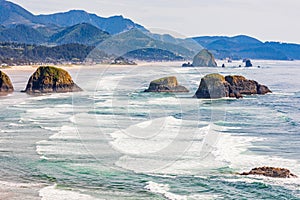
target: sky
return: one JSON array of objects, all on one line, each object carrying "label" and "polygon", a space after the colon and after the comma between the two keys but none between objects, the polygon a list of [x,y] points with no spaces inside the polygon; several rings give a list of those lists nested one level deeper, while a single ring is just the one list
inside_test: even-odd
[{"label": "sky", "polygon": [[105,17],[116,15],[122,15],[147,28],[155,32],[162,33],[170,33],[178,37],[186,37],[210,35],[222,35],[231,36],[243,34],[251,36],[263,41],[274,41],[300,43],[300,28],[298,21],[300,18],[300,0],[71,0],[9,0],[20,5],[34,14],[46,14],[67,11],[73,9],[80,9]]}]

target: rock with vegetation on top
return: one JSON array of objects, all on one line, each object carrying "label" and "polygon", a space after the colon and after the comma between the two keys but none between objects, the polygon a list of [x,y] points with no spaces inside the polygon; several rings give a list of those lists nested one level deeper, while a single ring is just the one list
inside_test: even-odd
[{"label": "rock with vegetation on top", "polygon": [[229,95],[229,84],[230,83],[226,82],[225,77],[219,74],[210,74],[208,75],[207,75],[201,79],[200,85],[195,95],[195,97],[200,98],[217,98],[228,97]]},{"label": "rock with vegetation on top", "polygon": [[202,50],[194,57],[192,65],[198,67],[198,66],[205,67],[217,67],[217,64],[214,57],[212,53],[205,49]]},{"label": "rock with vegetation on top", "polygon": [[290,170],[284,168],[266,167],[258,167],[260,168],[255,168],[253,169],[249,172],[244,172],[239,175],[259,175],[276,178],[297,178],[297,176],[296,175],[291,173]]},{"label": "rock with vegetation on top", "polygon": [[0,94],[10,93],[14,91],[14,89],[11,81],[7,74],[3,73],[5,72],[0,71]]},{"label": "rock with vegetation on top", "polygon": [[144,92],[189,92],[189,90],[183,86],[179,85],[176,77],[174,76],[170,76],[172,77],[166,77],[155,80],[150,83],[149,88]]},{"label": "rock with vegetation on top", "polygon": [[202,78],[198,89],[196,92],[194,97],[199,98],[218,98],[227,97],[242,98],[243,96],[241,95],[263,94],[270,93],[271,91],[267,86],[259,84],[259,83],[253,80],[249,80],[242,76],[234,75],[227,76],[225,77],[219,74],[209,74]]},{"label": "rock with vegetation on top", "polygon": [[74,92],[83,91],[80,87],[75,84],[70,75],[66,70],[60,68],[49,66],[41,66],[36,70],[30,78],[24,92],[31,94],[40,93],[57,93]]}]

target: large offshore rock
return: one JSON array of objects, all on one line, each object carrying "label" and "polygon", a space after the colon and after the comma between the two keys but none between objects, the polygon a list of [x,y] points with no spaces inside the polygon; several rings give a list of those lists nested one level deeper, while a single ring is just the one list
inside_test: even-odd
[{"label": "large offshore rock", "polygon": [[261,94],[265,94],[271,92],[267,86],[259,84],[259,83],[253,80],[249,80],[242,76],[236,75],[230,76],[232,75],[228,76],[225,77],[219,74],[209,74],[202,78],[198,89],[196,92],[194,97],[201,98],[215,98],[230,97],[241,98],[243,94],[244,95]]},{"label": "large offshore rock", "polygon": [[217,64],[214,57],[212,53],[205,49],[201,50],[194,58],[193,61],[192,66],[201,67],[217,67]]},{"label": "large offshore rock", "polygon": [[266,167],[258,167],[260,168],[255,168],[253,169],[249,172],[244,172],[239,175],[259,175],[276,178],[297,178],[297,176],[296,175],[291,173],[290,170],[284,168]]},{"label": "large offshore rock", "polygon": [[166,77],[162,78],[152,81],[151,82],[148,89],[144,91],[147,92],[189,92],[189,90],[183,86],[179,85],[176,77],[174,76],[170,76],[172,77]]},{"label": "large offshore rock", "polygon": [[209,74],[202,78],[198,89],[196,92],[195,97],[200,98],[217,98],[228,97],[229,95],[229,85],[227,81],[226,83],[225,77],[219,74]]},{"label": "large offshore rock", "polygon": [[24,92],[31,94],[38,93],[56,93],[75,92],[82,91],[82,89],[75,84],[70,75],[66,70],[60,68],[49,66],[41,66],[36,70],[30,78]]},{"label": "large offshore rock", "polygon": [[8,75],[1,71],[0,72],[0,95],[7,94],[5,93],[10,93],[14,91],[14,88],[10,79]]}]

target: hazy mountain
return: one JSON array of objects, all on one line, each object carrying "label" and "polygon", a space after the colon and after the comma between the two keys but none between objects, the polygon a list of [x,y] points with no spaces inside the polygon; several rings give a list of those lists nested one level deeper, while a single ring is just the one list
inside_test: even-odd
[{"label": "hazy mountain", "polygon": [[[140,55],[144,52],[146,57],[152,54],[156,58],[159,51],[154,49],[162,50],[163,54],[173,53],[176,57],[191,58],[204,47],[214,53],[216,58],[224,58],[228,57],[234,59],[252,58],[253,59],[300,59],[300,45],[274,42],[262,42],[254,38],[245,35],[241,35],[233,37],[219,36],[207,36],[184,39],[175,38],[167,34],[153,34],[140,25],[132,21],[121,16],[116,16],[105,18],[80,10],[73,10],[66,12],[47,15],[34,15],[20,6],[8,1],[0,0],[0,41],[33,44],[55,45],[59,44],[78,43],[88,45],[96,45],[101,44],[99,49],[104,50],[109,53],[120,55],[133,51],[135,55]],[[145,49],[141,51],[135,51],[140,49]],[[109,37],[110,33],[114,37]]]},{"label": "hazy mountain", "polygon": [[296,59],[300,59],[300,45],[294,44],[288,44],[273,42],[266,42],[264,43],[254,38],[248,36],[242,35],[233,37],[219,36],[208,36],[198,37],[192,38],[204,47],[211,51],[215,54],[216,58],[222,59],[228,57],[234,59],[252,58],[253,59],[268,59],[281,60]]},{"label": "hazy mountain", "polygon": [[143,30],[147,30],[145,28],[137,24],[132,21],[121,16],[114,16],[107,18],[100,17],[94,14],[91,14],[81,10],[73,10],[66,12],[47,15],[34,15],[20,6],[11,2],[3,0],[0,0],[0,24],[5,26],[9,26],[17,24],[29,25],[37,27],[43,25],[55,25],[63,27],[71,26],[82,23],[89,23],[95,26],[104,31],[106,31],[111,34],[115,34],[123,32],[129,30],[133,28],[139,28]]},{"label": "hazy mountain", "polygon": [[26,10],[20,6],[11,2],[6,1],[4,0],[0,0],[0,24],[4,25],[5,26],[19,24],[29,24],[33,25],[34,24],[39,23],[39,22],[35,15],[34,15]]},{"label": "hazy mountain", "polygon": [[[0,36],[0,41],[12,41],[28,43],[42,44],[46,41],[52,44],[80,43],[82,44],[93,45],[97,44],[107,37],[103,31],[113,34],[123,33],[132,29],[138,29],[148,36],[147,40],[151,39],[152,42],[148,41],[148,47],[142,44],[129,50],[133,50],[139,48],[156,48],[157,45],[160,49],[170,49],[175,53],[181,54],[185,56],[188,55],[195,54],[203,48],[195,41],[188,39],[178,39],[166,34],[164,35],[152,34],[143,27],[137,24],[132,21],[121,16],[115,16],[107,18],[100,17],[94,14],[91,14],[81,10],[73,10],[66,12],[47,15],[34,15],[21,7],[11,2],[0,0],[1,14],[0,24],[10,27],[14,27],[18,24],[26,25],[31,27],[37,31],[29,30],[34,33],[30,39],[27,34],[28,30],[24,33],[24,37],[22,37],[22,31],[18,33],[14,33],[12,38]],[[124,36],[128,38],[128,35],[126,34],[116,37],[119,38]],[[94,27],[86,25],[91,23]],[[77,26],[79,24],[86,24],[84,25]],[[95,29],[96,26],[100,30]],[[150,43],[154,43],[151,47]],[[45,39],[43,40],[41,34]]]},{"label": "hazy mountain", "polygon": [[67,28],[57,33],[52,36],[51,37],[49,41],[51,43],[60,44],[77,43],[89,45],[96,45],[109,37],[110,37],[109,33],[105,32],[90,24],[84,23],[80,24],[78,24]]},{"label": "hazy mountain", "polygon": [[153,48],[170,51],[171,52],[178,56],[180,56],[186,58],[190,58],[194,56],[194,52],[188,49],[181,46],[153,39],[137,29],[132,29],[132,30],[125,32],[121,34],[115,35],[101,43],[98,47],[99,48],[105,50],[108,54],[123,55],[131,51],[148,48]]},{"label": "hazy mountain", "polygon": [[23,25],[17,25],[14,27],[4,28],[1,30],[0,28],[0,41],[4,42],[15,42],[19,43],[40,44],[44,43],[47,41],[47,37],[46,37],[38,31],[34,29],[29,26]]},{"label": "hazy mountain", "polygon": [[142,26],[135,23],[129,19],[127,19],[122,16],[114,16],[107,18],[100,17],[94,14],[91,14],[86,12],[82,10],[73,10],[66,12],[47,15],[38,15],[37,18],[42,22],[45,24],[56,24],[60,26],[66,27],[67,26],[72,26],[81,23],[88,23],[93,25],[104,31],[105,31],[111,34],[115,34],[123,32],[129,30],[133,28],[139,28],[145,30]]},{"label": "hazy mountain", "polygon": [[146,33],[146,34],[154,39],[159,40],[164,42],[169,43],[175,44],[183,47],[195,52],[195,54],[199,52],[199,51],[203,49],[203,47],[198,43],[195,40],[188,38],[187,39],[175,38],[172,36],[168,34],[153,34],[149,32]]},{"label": "hazy mountain", "polygon": [[265,45],[271,48],[279,50],[280,52],[284,52],[286,56],[290,59],[295,59],[300,60],[300,45],[298,44],[285,43],[273,42],[266,42]]},{"label": "hazy mountain", "polygon": [[218,41],[225,41],[229,43],[243,44],[246,45],[254,45],[262,44],[262,42],[254,38],[244,35],[240,35],[232,37],[222,36],[204,36],[191,38],[200,44],[205,47],[208,45]]}]

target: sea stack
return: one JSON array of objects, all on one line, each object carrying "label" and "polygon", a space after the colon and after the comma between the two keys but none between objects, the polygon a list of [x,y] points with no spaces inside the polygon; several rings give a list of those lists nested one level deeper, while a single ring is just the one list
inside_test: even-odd
[{"label": "sea stack", "polygon": [[7,74],[3,73],[5,72],[0,71],[0,95],[1,95],[13,92],[14,90],[12,83],[10,79]]},{"label": "sea stack", "polygon": [[194,96],[194,97],[199,98],[205,98],[207,99],[212,98],[212,99],[225,97],[242,98],[242,95],[263,94],[270,93],[271,91],[267,86],[259,84],[259,83],[253,80],[249,80],[242,76],[237,75],[229,76],[225,77],[219,74],[209,74],[202,78],[199,87]]},{"label": "sea stack", "polygon": [[199,67],[217,67],[217,64],[213,55],[213,54],[206,49],[201,50],[194,58],[193,61],[192,66]]},{"label": "sea stack", "polygon": [[144,91],[147,92],[189,92],[189,90],[183,86],[179,85],[176,77],[174,76],[170,76],[172,77],[166,77],[162,78],[152,81],[151,82],[148,89]]},{"label": "sea stack", "polygon": [[252,67],[253,66],[250,59],[246,59],[245,63],[245,67]]},{"label": "sea stack", "polygon": [[29,94],[48,93],[56,93],[75,92],[82,91],[82,89],[76,85],[72,79],[72,78],[68,72],[63,69],[55,67],[49,66],[41,66],[36,70],[30,78],[26,87],[25,92]]}]

